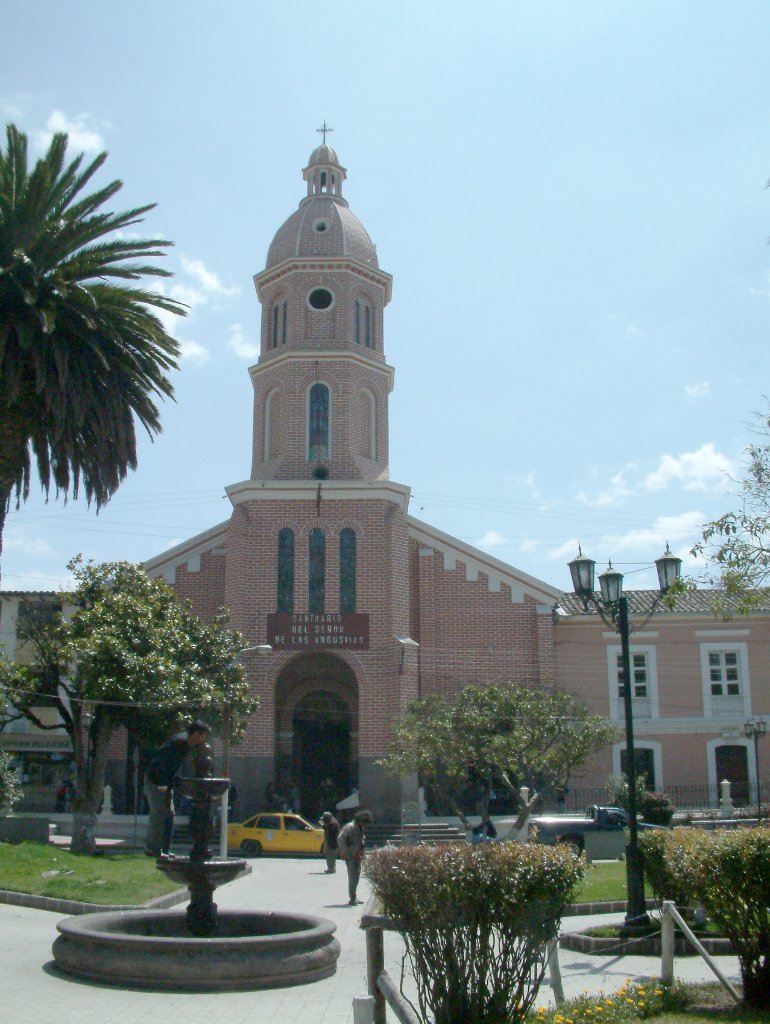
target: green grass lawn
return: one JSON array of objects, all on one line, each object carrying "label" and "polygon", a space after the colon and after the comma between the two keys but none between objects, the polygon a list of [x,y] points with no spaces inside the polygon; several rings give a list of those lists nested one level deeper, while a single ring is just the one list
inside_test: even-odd
[{"label": "green grass lawn", "polygon": [[[626,899],[626,866],[624,861],[607,861],[587,865],[585,877],[577,891],[574,902],[600,902]],[[646,888],[646,897],[652,897],[650,891]]]},{"label": "green grass lawn", "polygon": [[28,842],[14,845],[0,842],[0,889],[99,904],[122,904],[137,905],[179,888],[156,869],[155,861],[141,854],[112,853],[94,856],[71,853],[63,848]]}]

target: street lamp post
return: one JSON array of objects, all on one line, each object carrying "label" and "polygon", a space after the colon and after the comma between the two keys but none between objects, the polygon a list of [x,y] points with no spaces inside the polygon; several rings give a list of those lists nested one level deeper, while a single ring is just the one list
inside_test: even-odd
[{"label": "street lamp post", "polygon": [[[596,609],[604,622],[620,635],[625,722],[626,774],[628,784],[629,838],[626,848],[627,903],[625,925],[641,924],[647,921],[643,876],[638,844],[636,785],[636,769],[631,681],[630,634],[628,599],[622,592],[623,575],[609,564],[607,569],[599,576],[600,594],[597,598],[594,587],[595,562],[584,556],[579,548],[578,556],[569,563],[574,592],[586,611],[590,606]],[[681,574],[681,559],[672,555],[667,544],[665,554],[656,560],[660,591],[648,612],[645,622],[653,615],[663,597]]]},{"label": "street lamp post", "polygon": [[745,734],[748,739],[753,739],[754,744],[755,762],[755,773],[757,792],[757,826],[761,821],[761,796],[759,766],[758,745],[759,737],[765,735],[767,728],[767,722],[763,719],[759,719],[752,721],[747,721],[744,726]]}]

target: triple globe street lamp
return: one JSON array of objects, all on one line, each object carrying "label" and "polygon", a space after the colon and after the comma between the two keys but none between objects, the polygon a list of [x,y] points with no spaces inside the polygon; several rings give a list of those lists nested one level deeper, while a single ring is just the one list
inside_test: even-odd
[{"label": "triple globe street lamp", "polygon": [[[627,902],[625,922],[627,926],[647,922],[643,876],[637,837],[636,762],[635,757],[631,677],[629,605],[627,597],[622,593],[623,575],[608,562],[608,567],[599,577],[600,593],[595,593],[595,562],[582,554],[580,547],[578,554],[569,564],[574,592],[585,612],[591,607],[598,612],[604,622],[620,635],[625,721],[626,770],[628,786],[629,835],[626,850]],[[645,613],[643,625],[648,622],[672,586],[680,577],[682,560],[672,554],[667,543],[665,553],[655,561],[659,584],[659,593]]]}]

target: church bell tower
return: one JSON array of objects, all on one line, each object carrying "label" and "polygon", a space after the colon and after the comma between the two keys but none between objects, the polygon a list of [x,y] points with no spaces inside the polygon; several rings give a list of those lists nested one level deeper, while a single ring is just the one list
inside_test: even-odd
[{"label": "church bell tower", "polygon": [[385,362],[383,347],[383,310],[390,299],[392,278],[379,269],[376,248],[362,224],[350,210],[342,189],[347,174],[333,149],[324,142],[313,151],[303,172],[307,190],[296,211],[279,228],[269,248],[265,269],[253,278],[262,309],[260,360],[250,371],[254,390],[252,480],[383,480],[388,478],[388,396],[393,386],[393,371]]}]

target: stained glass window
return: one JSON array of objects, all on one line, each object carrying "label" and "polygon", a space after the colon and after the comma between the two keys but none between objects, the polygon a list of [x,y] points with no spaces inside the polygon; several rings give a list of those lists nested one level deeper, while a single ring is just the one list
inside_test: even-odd
[{"label": "stained glass window", "polygon": [[277,611],[293,613],[294,607],[294,531],[288,527],[279,531],[278,540],[277,606]]},{"label": "stained glass window", "polygon": [[328,459],[329,455],[329,391],[327,386],[321,383],[316,383],[311,386],[309,397],[309,441],[308,460],[313,461],[320,461]]},{"label": "stained glass window", "polygon": [[325,535],[323,530],[319,528],[313,528],[309,535],[309,564],[308,587],[308,611],[312,614],[323,614],[325,609]]},{"label": "stained glass window", "polygon": [[353,613],[356,609],[356,535],[354,529],[346,528],[341,531],[339,541],[340,589],[340,613]]}]

